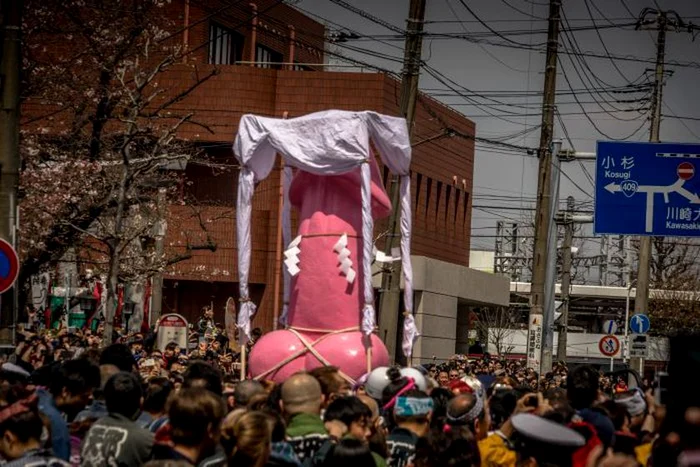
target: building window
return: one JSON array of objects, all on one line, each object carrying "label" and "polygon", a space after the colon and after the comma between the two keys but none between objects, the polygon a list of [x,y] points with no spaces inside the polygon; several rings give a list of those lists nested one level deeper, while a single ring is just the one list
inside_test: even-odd
[{"label": "building window", "polygon": [[263,68],[269,68],[280,69],[283,58],[282,54],[264,46],[258,45],[256,48],[256,55],[255,60],[258,67]]},{"label": "building window", "polygon": [[209,64],[226,65],[233,64],[242,59],[242,53],[243,49],[244,37],[231,29],[212,22],[210,26],[209,45]]}]

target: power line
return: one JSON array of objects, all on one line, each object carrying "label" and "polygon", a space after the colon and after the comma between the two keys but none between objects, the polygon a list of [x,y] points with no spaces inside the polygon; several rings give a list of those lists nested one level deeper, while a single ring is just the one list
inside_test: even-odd
[{"label": "power line", "polygon": [[515,41],[500,33],[492,28],[479,17],[467,4],[464,0],[458,0],[467,11],[483,26],[492,33],[498,37],[512,44],[520,46],[524,46],[529,47],[546,45],[544,43],[536,44],[531,44]]}]

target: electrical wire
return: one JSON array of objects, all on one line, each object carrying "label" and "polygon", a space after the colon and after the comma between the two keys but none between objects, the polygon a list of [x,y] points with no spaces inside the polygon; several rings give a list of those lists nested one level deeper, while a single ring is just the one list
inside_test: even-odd
[{"label": "electrical wire", "polygon": [[546,45],[546,43],[535,44],[518,42],[513,40],[497,31],[492,28],[479,17],[468,5],[464,0],[458,0],[462,5],[479,23],[493,34],[507,42],[515,45],[529,47]]},{"label": "electrical wire", "polygon": [[[481,50],[494,60],[505,67],[512,71],[520,73],[526,73],[526,70],[520,70],[511,66],[502,60],[492,53],[485,47],[481,44],[476,44]],[[457,13],[452,6],[450,0],[444,0],[449,10],[453,13],[454,17],[460,19]],[[464,31],[464,32],[468,32],[466,27],[465,27],[464,23],[459,23]]]}]

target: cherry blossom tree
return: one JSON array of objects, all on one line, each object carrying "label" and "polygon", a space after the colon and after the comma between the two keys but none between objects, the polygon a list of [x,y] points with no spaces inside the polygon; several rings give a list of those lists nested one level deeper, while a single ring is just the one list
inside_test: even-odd
[{"label": "cherry blossom tree", "polygon": [[104,344],[111,343],[118,282],[147,277],[165,269],[168,265],[189,258],[194,249],[215,250],[216,246],[207,235],[202,243],[187,245],[185,252],[169,258],[157,255],[144,239],[152,238],[159,219],[158,190],[166,190],[166,203],[171,201],[181,178],[164,169],[203,157],[196,146],[177,136],[184,125],[200,125],[205,132],[211,130],[197,122],[194,113],[175,110],[176,105],[218,72],[214,68],[200,74],[195,62],[191,64],[192,80],[176,92],[159,85],[159,81],[171,67],[188,57],[177,42],[177,29],[167,18],[164,0],[127,0],[118,2],[71,0],[28,0],[26,6],[23,27],[23,98],[21,195],[20,200],[21,221],[22,284],[28,284],[31,276],[59,260],[69,248],[78,247],[84,258],[107,276]]}]

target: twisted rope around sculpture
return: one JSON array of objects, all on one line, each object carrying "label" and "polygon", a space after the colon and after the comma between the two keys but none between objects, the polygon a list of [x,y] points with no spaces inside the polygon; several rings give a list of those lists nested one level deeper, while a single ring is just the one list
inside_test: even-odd
[{"label": "twisted rope around sculpture", "polygon": [[[270,374],[275,372],[287,364],[299,357],[309,352],[317,358],[322,363],[326,366],[331,366],[331,363],[316,350],[314,346],[331,336],[347,332],[358,331],[361,329],[357,326],[356,327],[346,328],[338,330],[328,330],[288,327],[287,330],[293,333],[305,347],[288,357],[271,368],[256,376],[253,380],[260,380]],[[298,332],[324,333],[325,334],[311,343]],[[339,375],[344,379],[354,386],[357,382],[339,369]],[[371,369],[371,347],[367,346],[366,350],[368,361],[368,370]]]}]

